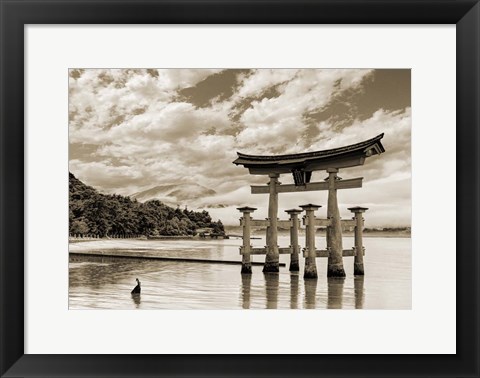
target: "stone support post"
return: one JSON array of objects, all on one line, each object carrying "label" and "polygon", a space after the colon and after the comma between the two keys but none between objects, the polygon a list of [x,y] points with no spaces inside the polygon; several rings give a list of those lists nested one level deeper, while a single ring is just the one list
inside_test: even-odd
[{"label": "stone support post", "polygon": [[291,223],[290,230],[290,246],[292,249],[292,253],[290,259],[290,265],[289,270],[293,272],[299,272],[299,256],[300,248],[298,239],[299,225],[298,214],[300,214],[303,210],[295,209],[285,210],[285,212],[289,214]]},{"label": "stone support post", "polygon": [[305,218],[306,222],[306,245],[305,250],[306,254],[305,263],[304,278],[317,278],[316,258],[315,235],[315,220],[314,211],[321,207],[320,205],[307,204],[307,205],[300,206],[306,213]]},{"label": "stone support post", "polygon": [[327,250],[329,250],[327,277],[345,277],[345,273],[343,265],[343,256],[342,233],[341,220],[339,212],[337,197],[336,181],[339,180],[337,175],[338,169],[334,168],[328,168],[327,171],[329,173],[328,182],[329,186],[328,193],[328,198],[327,217],[331,220],[331,224],[327,229]]},{"label": "stone support post", "polygon": [[363,257],[364,253],[363,240],[363,235],[364,219],[362,215],[368,208],[361,207],[357,207],[348,208],[354,214],[354,218],[356,222],[355,229],[354,240],[355,246],[354,269],[354,275],[364,275],[364,268]]},{"label": "stone support post", "polygon": [[279,261],[278,238],[277,219],[278,221],[278,193],[277,186],[279,185],[278,180],[279,174],[274,173],[269,175],[270,179],[269,186],[269,205],[268,209],[269,227],[267,234],[267,252],[263,272],[267,272],[279,273]]},{"label": "stone support post", "polygon": [[250,251],[251,251],[250,238],[250,219],[251,221],[250,213],[254,212],[257,208],[246,207],[242,207],[237,209],[243,213],[243,232],[242,261],[242,265],[241,274],[252,274]]}]

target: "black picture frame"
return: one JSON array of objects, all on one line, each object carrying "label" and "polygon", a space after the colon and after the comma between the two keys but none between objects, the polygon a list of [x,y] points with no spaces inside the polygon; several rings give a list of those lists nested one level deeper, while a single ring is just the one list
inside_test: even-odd
[{"label": "black picture frame", "polygon": [[[5,377],[107,377],[177,376],[188,377],[320,376],[325,377],[479,377],[479,222],[479,114],[480,6],[477,0],[409,0],[341,0],[278,0],[264,1],[242,0],[139,0],[91,0],[0,0],[1,28],[1,123],[0,134],[1,148],[0,173],[1,287],[0,376]],[[457,354],[451,355],[156,355],[24,355],[24,152],[24,24],[173,24],[456,24],[457,106],[456,144],[457,190],[456,266],[457,272]],[[248,335],[254,343],[262,335]],[[443,206],[456,206],[452,202]]]}]

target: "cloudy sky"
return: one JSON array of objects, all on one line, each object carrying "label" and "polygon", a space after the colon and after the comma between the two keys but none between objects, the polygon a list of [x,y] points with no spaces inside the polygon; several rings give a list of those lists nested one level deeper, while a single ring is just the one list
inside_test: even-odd
[{"label": "cloudy sky", "polygon": [[[261,219],[267,216],[268,195],[250,193],[250,185],[267,183],[267,176],[251,176],[246,168],[232,164],[238,151],[251,154],[282,154],[321,150],[356,143],[385,132],[382,142],[386,150],[384,154],[368,158],[365,165],[339,171],[339,176],[345,179],[364,176],[363,188],[341,190],[338,195],[340,211],[343,217],[350,217],[347,207],[358,204],[367,207],[366,226],[409,226],[411,215],[411,115],[410,70],[281,69],[70,69],[69,76],[69,168],[80,180],[104,193],[132,194],[163,184],[196,184],[215,191],[214,195],[185,203],[179,201],[178,205],[191,209],[204,208],[226,224],[238,224],[238,206],[250,205],[259,208],[254,216]],[[326,214],[327,192],[283,193],[279,196],[279,216],[286,219],[283,210],[311,202],[325,206],[316,214],[323,218]],[[322,181],[326,176],[326,172],[313,172],[312,181]],[[293,183],[292,175],[281,175],[281,183]]]}]

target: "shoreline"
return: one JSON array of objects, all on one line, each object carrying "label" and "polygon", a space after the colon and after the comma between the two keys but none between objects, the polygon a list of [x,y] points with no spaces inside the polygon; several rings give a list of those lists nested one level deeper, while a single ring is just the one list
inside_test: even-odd
[{"label": "shoreline", "polygon": [[[137,239],[133,238],[127,239],[119,239],[96,238],[90,239],[84,238],[86,239],[81,239],[69,240],[69,244],[77,244],[96,241],[176,241],[174,240],[183,241],[202,241],[209,242],[213,240],[229,240],[229,239],[195,239],[189,238],[181,239],[183,238],[171,239],[155,239],[157,240],[149,239]],[[377,234],[365,235],[364,233],[363,238],[386,238],[390,239],[392,238],[407,239],[411,239],[411,235],[393,235]],[[259,240],[263,239],[263,235],[260,235],[252,235],[251,240]],[[349,237],[353,238],[355,236],[352,234],[343,234],[344,237]],[[240,240],[243,238],[233,237],[230,240]],[[317,235],[318,236],[326,237],[326,234]],[[305,236],[304,234],[300,234],[300,236]],[[287,236],[286,234],[282,236]]]},{"label": "shoreline", "polygon": [[[176,236],[168,235],[162,235],[149,237],[143,236],[125,238],[117,237],[73,237],[69,236],[69,243],[76,243],[90,241],[126,240],[143,241],[174,240],[182,240],[203,241],[212,240],[235,239],[242,239],[243,228],[233,227],[225,231],[225,236],[219,237],[204,237],[188,235],[180,235]],[[411,238],[411,231],[400,230],[396,231],[364,230],[362,235],[364,239],[370,237],[377,238]],[[266,233],[266,229],[251,229],[251,239],[260,239],[265,237]],[[278,236],[290,236],[290,231],[286,229],[278,229]],[[327,237],[324,229],[316,230],[315,236]],[[354,237],[354,231],[343,231],[341,236],[348,237]],[[300,229],[298,233],[299,236],[305,236],[305,229]]]},{"label": "shoreline", "polygon": [[[69,244],[75,244],[98,241],[99,242],[111,242],[142,241],[147,242],[170,241],[168,242],[177,241],[191,241],[210,242],[216,240],[229,240],[227,239],[219,239],[183,237],[179,236],[174,238],[170,237],[150,239],[144,238],[74,238],[76,239],[69,238]],[[364,233],[362,238],[386,238],[390,239],[392,238],[411,239],[411,234],[403,233],[379,232],[372,232],[368,233]],[[251,235],[251,239],[258,240],[264,238],[266,234],[259,232],[253,232]],[[343,237],[353,238],[354,234],[353,232],[343,233]],[[289,236],[289,232],[279,232],[279,236]],[[240,240],[243,238],[237,236],[228,238],[231,240]],[[327,235],[323,232],[321,233],[317,233],[316,236],[325,237]],[[305,237],[305,232],[300,232],[298,236]]]},{"label": "shoreline", "polygon": [[[363,231],[362,238],[367,238],[372,237],[376,238],[380,237],[389,238],[411,238],[411,232],[401,231]],[[253,229],[251,232],[251,237],[265,237],[266,233],[266,230],[258,230]],[[291,231],[282,229],[278,231],[278,236],[289,236]],[[354,237],[354,231],[343,231],[342,234],[343,237]],[[326,232],[322,230],[315,233],[316,236],[326,237]],[[300,228],[298,235],[304,237],[305,235],[305,230]],[[243,230],[238,231],[234,233],[241,235]]]}]

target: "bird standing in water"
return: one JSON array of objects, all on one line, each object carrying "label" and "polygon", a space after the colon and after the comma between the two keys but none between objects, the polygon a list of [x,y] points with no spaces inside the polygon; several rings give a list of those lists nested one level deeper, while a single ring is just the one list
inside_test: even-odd
[{"label": "bird standing in water", "polygon": [[131,294],[140,294],[141,290],[141,284],[138,278],[136,278],[137,284],[131,292]]}]

